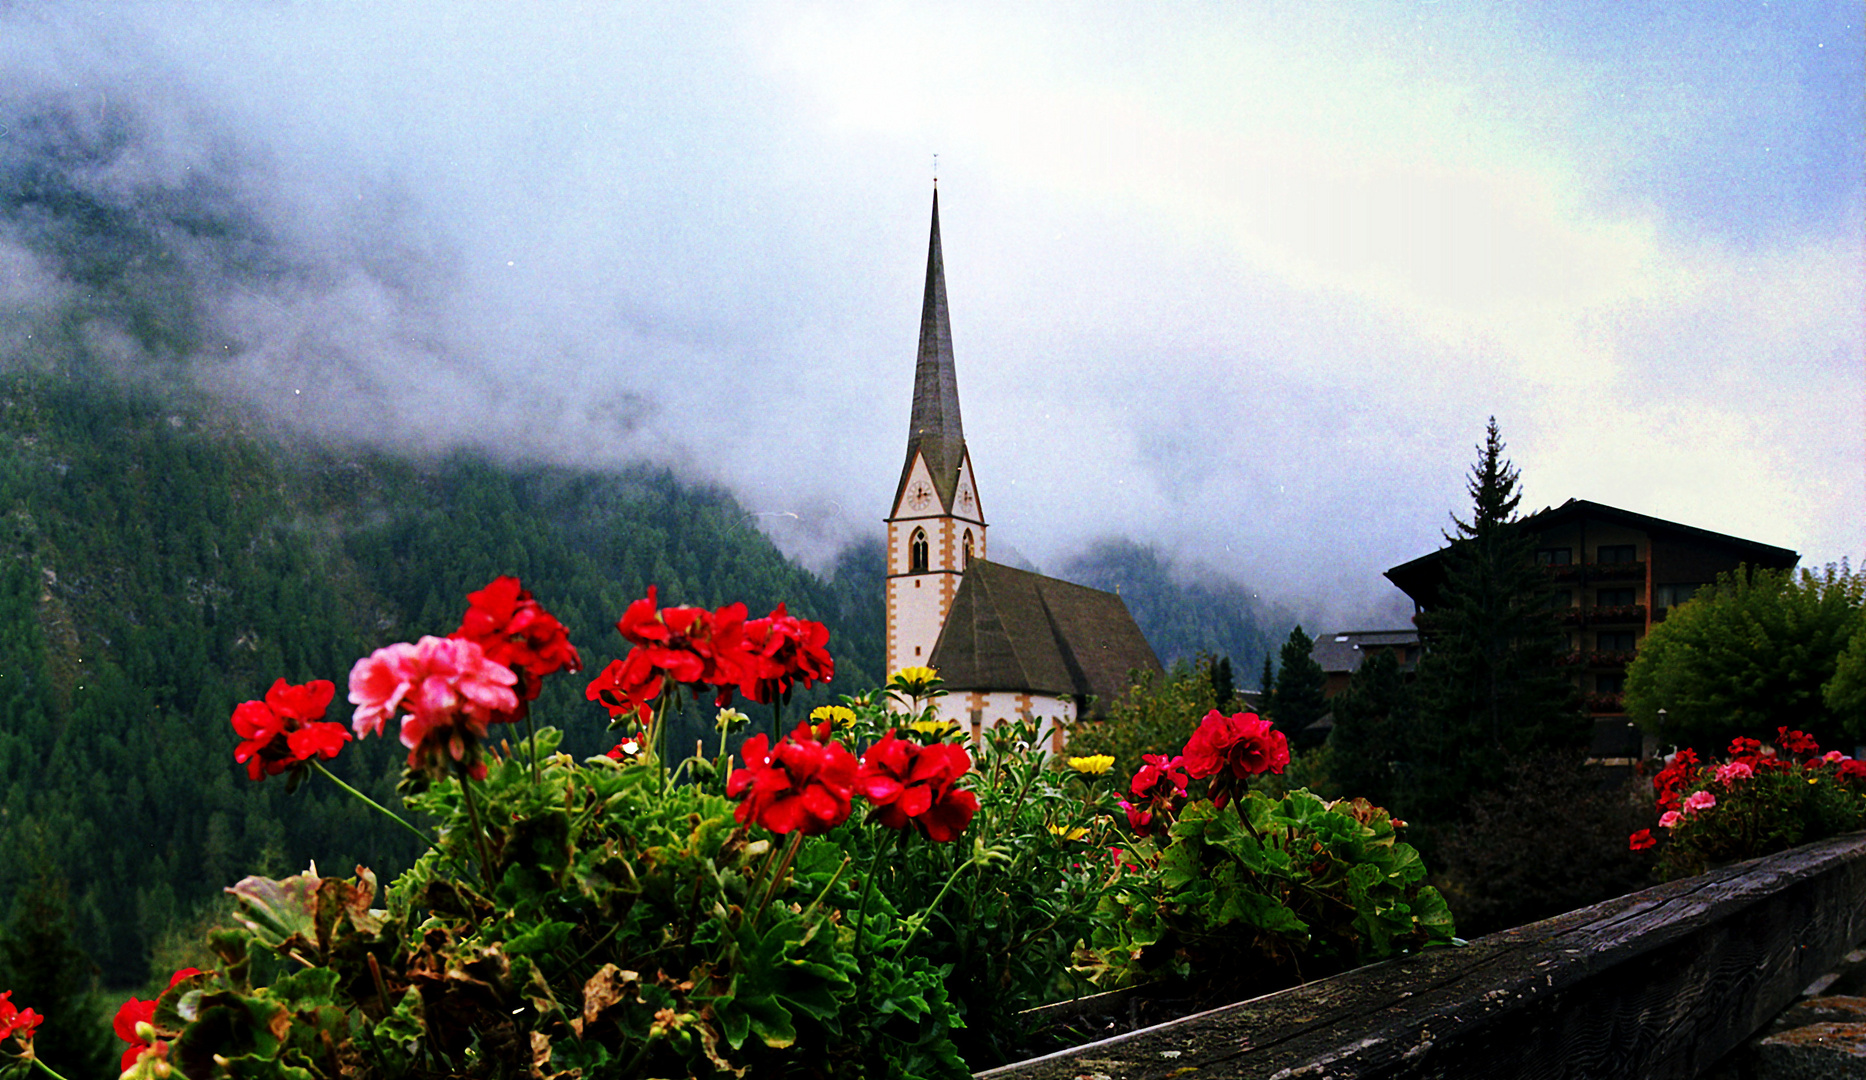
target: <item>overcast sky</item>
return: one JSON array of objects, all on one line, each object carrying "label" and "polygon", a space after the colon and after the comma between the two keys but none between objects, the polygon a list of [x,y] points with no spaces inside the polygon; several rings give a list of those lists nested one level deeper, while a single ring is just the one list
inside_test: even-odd
[{"label": "overcast sky", "polygon": [[[0,14],[0,99],[15,121],[54,97],[98,123],[130,121],[140,143],[98,182],[135,194],[209,173],[290,252],[293,271],[214,294],[225,337],[206,368],[216,385],[316,430],[435,448],[482,443],[519,456],[600,466],[646,458],[724,481],[789,547],[811,559],[881,527],[906,438],[935,153],[962,413],[993,541],[1049,569],[1105,534],[1149,542],[1331,623],[1385,622],[1398,595],[1379,574],[1438,545],[1489,415],[1497,417],[1531,509],[1578,497],[1798,550],[1808,565],[1866,553],[1866,373],[1863,369],[1866,58],[1860,3],[1383,3],[756,5],[389,3],[9,5]],[[0,232],[0,299],[22,309],[60,295],[58,274]]]}]

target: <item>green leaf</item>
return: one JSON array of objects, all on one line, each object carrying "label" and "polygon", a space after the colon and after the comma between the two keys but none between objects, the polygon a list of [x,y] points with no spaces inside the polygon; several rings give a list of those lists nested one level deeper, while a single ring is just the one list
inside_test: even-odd
[{"label": "green leaf", "polygon": [[510,937],[505,944],[505,952],[515,957],[539,953],[548,953],[566,946],[576,928],[575,924],[554,920],[547,921],[530,927]]},{"label": "green leaf", "polygon": [[317,942],[316,907],[320,879],[308,873],[281,880],[250,876],[225,891],[237,897],[240,907],[234,918],[268,945],[279,947],[296,938],[311,944]]}]

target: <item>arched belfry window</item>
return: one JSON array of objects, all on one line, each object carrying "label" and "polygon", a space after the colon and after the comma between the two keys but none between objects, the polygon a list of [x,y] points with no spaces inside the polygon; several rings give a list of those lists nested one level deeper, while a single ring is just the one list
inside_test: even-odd
[{"label": "arched belfry window", "polygon": [[972,531],[968,529],[964,532],[962,549],[963,553],[962,569],[968,568],[974,556],[974,541]]},{"label": "arched belfry window", "polygon": [[916,528],[910,539],[910,573],[925,573],[929,567],[929,550],[927,534],[924,529]]}]

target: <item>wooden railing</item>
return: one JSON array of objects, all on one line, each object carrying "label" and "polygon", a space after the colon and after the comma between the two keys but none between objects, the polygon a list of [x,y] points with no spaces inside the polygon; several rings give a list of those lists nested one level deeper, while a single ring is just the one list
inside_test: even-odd
[{"label": "wooden railing", "polygon": [[994,1080],[1269,1078],[1637,1078],[1693,1080],[1753,1033],[1866,936],[1866,834],[1853,834],[1652,888],[1472,942],[1387,962],[1103,1041],[976,1074]]}]

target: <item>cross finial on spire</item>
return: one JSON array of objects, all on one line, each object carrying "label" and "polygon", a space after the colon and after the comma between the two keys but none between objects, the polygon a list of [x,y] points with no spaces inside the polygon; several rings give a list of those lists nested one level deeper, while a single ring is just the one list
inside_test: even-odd
[{"label": "cross finial on spire", "polygon": [[938,153],[933,153],[933,181],[935,185],[937,185],[938,177]]}]

